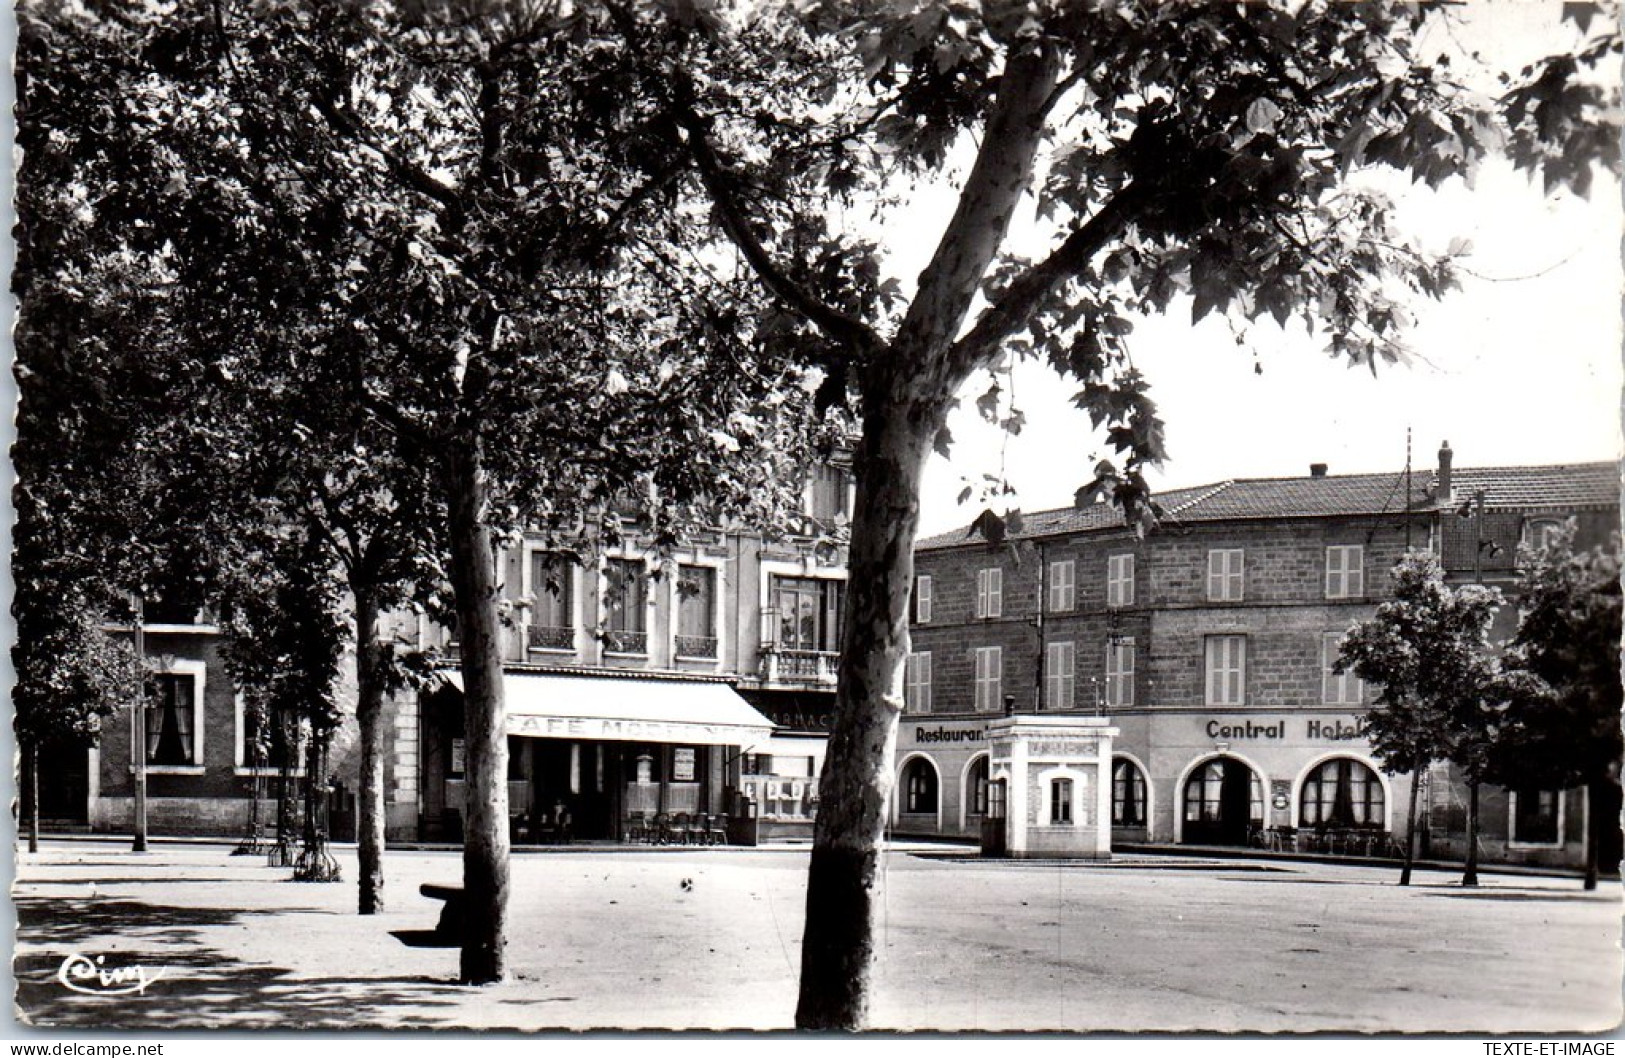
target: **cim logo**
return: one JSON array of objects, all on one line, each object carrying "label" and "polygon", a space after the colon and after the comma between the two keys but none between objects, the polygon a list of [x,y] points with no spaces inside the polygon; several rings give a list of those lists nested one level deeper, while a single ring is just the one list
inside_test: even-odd
[{"label": "cim logo", "polygon": [[56,975],[62,986],[79,993],[90,995],[124,995],[144,993],[147,987],[162,978],[165,969],[160,968],[150,973],[141,965],[119,966],[106,966],[106,955],[93,958],[73,952],[65,958]]}]

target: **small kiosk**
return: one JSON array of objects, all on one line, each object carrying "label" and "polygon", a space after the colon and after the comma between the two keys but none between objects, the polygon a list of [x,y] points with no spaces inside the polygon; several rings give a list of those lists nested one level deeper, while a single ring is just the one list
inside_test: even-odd
[{"label": "small kiosk", "polygon": [[1113,737],[1118,733],[1105,718],[1047,714],[1007,716],[990,722],[986,730],[990,753],[990,797],[983,833],[983,854],[1025,858],[1109,858],[1111,853],[1111,750]]}]

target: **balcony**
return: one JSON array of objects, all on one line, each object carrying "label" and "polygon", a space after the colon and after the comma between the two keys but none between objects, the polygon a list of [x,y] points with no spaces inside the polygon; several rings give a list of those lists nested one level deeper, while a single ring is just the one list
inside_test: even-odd
[{"label": "balcony", "polygon": [[575,634],[573,628],[535,625],[530,625],[527,629],[527,646],[533,650],[573,651],[575,646]]},{"label": "balcony", "polygon": [[826,686],[833,687],[836,682],[837,653],[833,652],[781,648],[770,644],[761,646],[761,675],[765,683]]},{"label": "balcony", "polygon": [[606,630],[603,641],[605,651],[609,653],[635,655],[647,655],[647,634],[643,631]]},{"label": "balcony", "polygon": [[677,635],[675,643],[677,657],[713,660],[717,658],[719,641],[716,637]]}]

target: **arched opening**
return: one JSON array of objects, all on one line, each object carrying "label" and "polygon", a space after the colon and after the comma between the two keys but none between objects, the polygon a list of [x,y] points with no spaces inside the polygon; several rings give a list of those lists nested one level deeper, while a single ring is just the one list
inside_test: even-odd
[{"label": "arched opening", "polygon": [[1134,761],[1119,757],[1114,761],[1112,776],[1112,826],[1121,828],[1146,826],[1148,822],[1147,788],[1143,772]]},{"label": "arched opening", "polygon": [[939,795],[937,774],[930,761],[923,757],[914,757],[905,764],[900,785],[903,793],[901,811],[905,815],[927,815],[935,817],[938,811]]},{"label": "arched opening", "polygon": [[1250,827],[1263,826],[1263,789],[1256,773],[1242,761],[1231,757],[1218,757],[1208,761],[1191,772],[1184,785],[1182,842],[1188,844],[1240,846],[1247,844]]},{"label": "arched opening", "polygon": [[1387,818],[1383,785],[1375,772],[1363,762],[1348,756],[1328,759],[1312,770],[1303,781],[1299,801],[1299,826],[1306,828],[1379,828]]},{"label": "arched opening", "polygon": [[984,754],[973,759],[966,773],[964,796],[966,817],[965,824],[974,827],[987,814],[989,777],[989,757]]}]

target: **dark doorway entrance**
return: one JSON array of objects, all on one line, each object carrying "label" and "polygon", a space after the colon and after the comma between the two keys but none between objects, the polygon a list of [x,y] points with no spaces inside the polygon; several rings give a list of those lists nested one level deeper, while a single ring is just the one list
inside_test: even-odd
[{"label": "dark doorway entrance", "polygon": [[[39,781],[40,815],[42,824],[81,826],[88,824],[89,776],[89,752],[84,746],[49,744],[39,750]],[[23,807],[27,811],[27,791],[23,791],[25,800]]]},{"label": "dark doorway entrance", "polygon": [[1186,781],[1183,793],[1183,821],[1182,844],[1241,846],[1247,844],[1249,829],[1263,821],[1262,786],[1254,772],[1245,764],[1233,758],[1219,757],[1208,761],[1196,769]]}]

